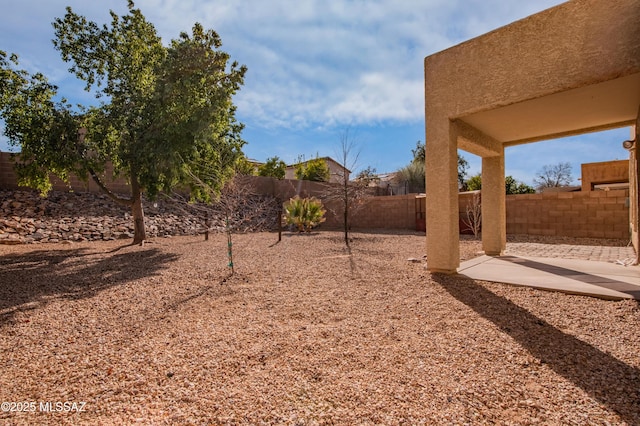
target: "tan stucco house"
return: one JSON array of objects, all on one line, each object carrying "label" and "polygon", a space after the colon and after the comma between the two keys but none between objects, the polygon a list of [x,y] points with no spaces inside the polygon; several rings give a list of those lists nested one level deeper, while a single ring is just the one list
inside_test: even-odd
[{"label": "tan stucco house", "polygon": [[[330,174],[330,178],[329,182],[336,183],[343,183],[345,178],[345,174],[348,183],[351,171],[330,157],[320,157],[319,159],[323,160],[327,165],[329,169]],[[287,165],[285,172],[285,179],[296,179],[295,171],[296,172],[297,165],[306,163],[308,161],[302,161],[304,162]],[[312,160],[316,160],[315,158]]]},{"label": "tan stucco house", "polygon": [[482,156],[483,197],[482,210],[483,248],[488,255],[499,255],[506,247],[505,176],[505,147],[571,135],[636,125],[629,142],[630,224],[634,244],[638,253],[639,210],[638,195],[638,140],[640,105],[640,2],[636,0],[572,0],[425,58],[426,179],[428,189],[426,208],[428,269],[433,272],[455,273],[459,263],[457,148]]}]

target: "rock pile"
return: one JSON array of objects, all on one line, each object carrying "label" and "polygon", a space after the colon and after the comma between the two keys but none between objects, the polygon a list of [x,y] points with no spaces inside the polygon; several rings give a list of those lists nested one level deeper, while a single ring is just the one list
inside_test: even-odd
[{"label": "rock pile", "polygon": [[[103,194],[89,193],[52,192],[44,199],[37,192],[0,190],[0,244],[8,244],[127,239],[133,237],[133,222],[130,210],[117,204]],[[143,201],[147,237],[159,237],[202,234],[206,229],[206,218],[208,214],[209,231],[224,231],[225,222],[219,205],[207,206],[199,204],[191,204],[177,200],[165,199],[157,202]],[[242,208],[233,215],[237,218],[233,223],[239,231],[260,230],[271,229],[276,220],[279,208],[272,200],[260,198],[252,203],[244,203]],[[255,214],[256,202],[260,205],[260,215]]]}]

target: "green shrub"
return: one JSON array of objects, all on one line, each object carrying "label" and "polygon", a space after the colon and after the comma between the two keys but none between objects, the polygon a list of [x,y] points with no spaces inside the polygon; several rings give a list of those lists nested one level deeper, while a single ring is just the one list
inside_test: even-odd
[{"label": "green shrub", "polygon": [[297,227],[298,232],[310,232],[312,228],[325,221],[324,216],[326,212],[323,207],[321,201],[313,197],[309,198],[301,198],[298,196],[290,199],[284,206],[286,223]]},{"label": "green shrub", "polygon": [[235,166],[235,172],[241,175],[252,176],[256,174],[255,166],[244,156],[240,156],[236,161]]},{"label": "green shrub", "polygon": [[278,179],[284,179],[286,172],[286,164],[276,156],[271,158],[267,159],[266,163],[259,166],[258,171],[258,175],[261,176],[274,177]]},{"label": "green shrub", "polygon": [[330,178],[330,170],[325,160],[321,158],[317,158],[310,161],[299,163],[296,168],[295,174],[297,179],[302,180],[307,180],[319,182],[329,182]]}]

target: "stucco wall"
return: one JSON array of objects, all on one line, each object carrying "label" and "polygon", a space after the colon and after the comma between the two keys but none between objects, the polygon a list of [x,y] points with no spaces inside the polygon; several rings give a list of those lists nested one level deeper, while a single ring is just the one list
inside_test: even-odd
[{"label": "stucco wall", "polygon": [[611,161],[592,163],[586,163],[581,166],[582,191],[589,191],[593,190],[594,185],[629,182],[629,160],[617,160],[615,161]]},{"label": "stucco wall", "polygon": [[485,224],[483,247],[490,253],[501,253],[505,243],[505,218],[503,185],[504,147],[514,145],[632,124],[640,97],[640,10],[637,0],[572,0],[425,58],[426,181],[430,191],[427,195],[427,250],[430,254],[430,271],[454,273],[459,264],[456,166],[457,148],[483,157],[483,176],[491,176],[495,184],[485,185],[485,199],[490,199],[483,209]]},{"label": "stucco wall", "polygon": [[[70,175],[69,185],[52,175],[51,180],[53,189],[57,191],[94,192],[100,192],[99,187],[90,178],[86,182],[79,179],[74,175]],[[14,162],[11,158],[12,154],[7,152],[0,152],[0,189],[18,189],[17,176],[14,170]],[[125,179],[121,178],[117,179],[109,178],[105,178],[108,187],[115,193],[127,194],[130,193],[130,188]],[[108,177],[113,176],[113,167],[109,165],[105,169],[104,177]]]},{"label": "stucco wall", "polygon": [[[452,118],[608,80],[640,70],[640,27],[640,9],[636,0],[573,0],[547,10],[425,58],[425,82],[429,96],[427,100],[427,116]],[[453,67],[455,63],[473,66]]]}]

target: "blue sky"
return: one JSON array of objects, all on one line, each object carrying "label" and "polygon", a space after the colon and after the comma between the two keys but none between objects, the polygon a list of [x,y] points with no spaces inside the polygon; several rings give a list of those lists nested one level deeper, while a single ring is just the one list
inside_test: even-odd
[{"label": "blue sky", "polygon": [[[217,31],[222,38],[223,48],[235,60],[249,67],[244,86],[235,98],[239,120],[245,124],[243,138],[248,142],[244,150],[248,157],[262,161],[276,155],[290,163],[301,155],[309,158],[316,155],[338,157],[341,133],[348,129],[360,152],[354,171],[370,166],[381,172],[392,172],[408,163],[417,140],[424,142],[424,109],[423,60],[426,56],[560,3],[556,0],[515,1],[510,0],[317,0],[137,0],[136,5],[155,26],[165,43],[198,22]],[[52,19],[64,15],[66,6],[100,24],[108,22],[110,9],[121,15],[126,12],[126,0],[0,0],[0,49],[20,55],[21,65],[32,72],[39,71],[60,87],[59,93],[76,103],[95,103],[92,95],[83,91],[84,85],[66,71],[68,67],[52,47]],[[629,128],[507,148],[506,173],[531,185],[536,172],[544,165],[566,162],[572,163],[574,180],[579,177],[581,163],[629,158],[620,144],[629,137]],[[469,175],[480,172],[480,158],[463,152],[470,165]],[[9,150],[5,139],[0,139],[0,150]]]}]

